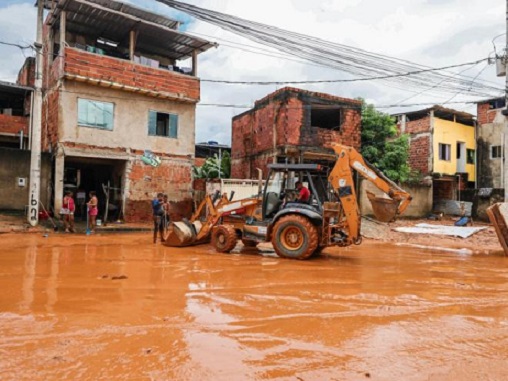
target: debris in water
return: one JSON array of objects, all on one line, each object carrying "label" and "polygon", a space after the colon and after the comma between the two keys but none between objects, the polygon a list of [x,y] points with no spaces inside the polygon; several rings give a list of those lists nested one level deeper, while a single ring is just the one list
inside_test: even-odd
[{"label": "debris in water", "polygon": [[119,280],[128,279],[128,277],[124,275],[121,275],[117,276],[112,276],[111,279],[114,280]]}]

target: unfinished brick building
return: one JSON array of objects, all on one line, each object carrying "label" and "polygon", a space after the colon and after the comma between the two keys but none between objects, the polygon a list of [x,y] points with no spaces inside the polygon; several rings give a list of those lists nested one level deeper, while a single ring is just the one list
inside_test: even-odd
[{"label": "unfinished brick building", "polygon": [[[195,109],[200,97],[200,82],[197,76],[197,56],[214,45],[205,40],[179,32],[179,22],[120,2],[108,0],[57,0],[46,4],[49,10],[44,29],[44,90],[42,138],[43,150],[52,152],[55,158],[55,170],[53,184],[55,210],[59,210],[65,188],[83,195],[94,189],[98,194],[100,215],[105,211],[107,195],[110,213],[115,219],[121,214],[128,221],[149,220],[151,213],[149,200],[160,191],[168,194],[172,205],[172,218],[190,214],[192,203],[191,171],[194,158],[195,136]],[[191,59],[193,67],[183,68],[178,66],[184,59]],[[102,191],[108,183],[111,190],[107,194]]]},{"label": "unfinished brick building", "polygon": [[330,150],[325,147],[328,143],[337,142],[359,149],[361,144],[361,101],[338,97],[327,94],[286,87],[268,95],[262,99],[255,102],[255,107],[233,118],[232,127],[232,178],[256,178],[257,174],[256,168],[262,169],[265,177],[267,173],[267,163],[310,163],[323,162],[330,165],[335,159]]}]

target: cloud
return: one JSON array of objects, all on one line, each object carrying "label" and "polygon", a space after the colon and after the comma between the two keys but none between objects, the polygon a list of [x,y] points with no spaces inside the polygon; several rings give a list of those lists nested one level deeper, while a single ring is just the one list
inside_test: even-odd
[{"label": "cloud", "polygon": [[[490,2],[487,8],[484,0],[388,0],[324,0],[317,2],[302,0],[260,0],[253,2],[226,0],[185,0],[195,5],[301,33],[434,67],[463,63],[486,57],[493,51],[491,39],[504,31],[505,13],[503,1]],[[301,63],[295,58],[271,57],[280,53],[193,18],[153,0],[128,0],[133,4],[184,22],[184,28],[190,33],[219,42],[220,46],[199,55],[199,76],[203,79],[221,79],[251,81],[309,80],[351,78],[347,74],[308,63]],[[345,84],[309,84],[296,86],[306,89],[326,92],[345,97],[362,97],[378,105],[397,104],[410,97],[408,103],[443,102],[451,98],[453,94],[431,95],[429,84],[429,91],[410,89],[403,83],[373,81]],[[7,6],[3,0],[0,9],[0,40],[32,42],[35,35],[35,11],[32,0],[9,1]],[[203,106],[198,105],[196,120],[196,141],[216,140],[222,143],[230,143],[232,117],[246,109]],[[224,85],[202,82],[201,102],[240,105],[253,105],[254,101],[275,90],[281,86]],[[14,77],[24,59],[19,49],[0,47],[0,78]],[[455,71],[469,69],[463,73],[472,78],[481,72],[480,78],[492,81],[502,89],[504,79],[495,78],[495,69],[482,64],[469,68],[460,68]],[[465,110],[466,105],[449,104],[447,106]],[[453,100],[464,98],[464,94],[457,94]],[[501,47],[505,41],[501,37],[497,42]],[[475,111],[470,104],[468,111]],[[399,111],[395,108],[385,111]]]},{"label": "cloud", "polygon": [[[35,39],[36,21],[36,10],[32,3],[28,2],[21,2],[9,2],[8,5],[0,8],[0,25],[3,25],[0,29],[0,41],[19,44],[23,46],[33,44]],[[19,70],[23,64],[26,56],[33,56],[32,50],[21,50],[16,47],[0,45],[0,80],[9,81],[15,81]]]}]

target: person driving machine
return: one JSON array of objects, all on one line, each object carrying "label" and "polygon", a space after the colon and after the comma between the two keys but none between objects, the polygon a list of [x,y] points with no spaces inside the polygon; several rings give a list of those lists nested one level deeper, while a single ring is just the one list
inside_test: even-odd
[{"label": "person driving machine", "polygon": [[309,189],[304,186],[303,185],[301,181],[297,181],[295,185],[296,189],[299,193],[298,197],[296,198],[295,202],[299,203],[303,203],[307,204],[309,201],[310,197],[310,193]]}]

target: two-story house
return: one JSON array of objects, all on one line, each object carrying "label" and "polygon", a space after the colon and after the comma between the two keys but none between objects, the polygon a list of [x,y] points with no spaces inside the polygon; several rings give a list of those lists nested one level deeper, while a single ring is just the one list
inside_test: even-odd
[{"label": "two-story house", "polygon": [[420,172],[423,177],[432,177],[434,202],[441,200],[456,200],[458,189],[474,188],[476,183],[476,156],[475,117],[471,114],[439,106],[434,106],[426,109],[395,115],[398,119],[398,125],[400,132],[409,134],[410,140],[410,155],[409,162],[412,169]]},{"label": "two-story house", "polygon": [[335,161],[335,157],[325,145],[335,142],[361,149],[361,101],[339,97],[328,94],[287,87],[276,91],[255,102],[254,108],[234,117],[232,123],[232,178],[256,178],[257,174],[256,168],[262,169],[266,177],[268,163],[313,163],[322,162],[330,165]]},{"label": "two-story house", "polygon": [[[122,215],[127,221],[148,220],[151,213],[149,201],[158,192],[167,193],[171,202],[173,217],[189,215],[192,204],[191,168],[194,160],[196,103],[200,100],[200,83],[197,73],[198,54],[212,47],[212,43],[179,31],[179,22],[130,5],[110,0],[57,0],[46,4],[49,11],[44,28],[44,81],[42,141],[43,149],[54,154],[54,209],[60,210],[64,190],[69,189],[82,195],[96,190],[99,200],[99,214],[104,212],[107,197],[113,219]],[[110,191],[106,194],[108,183]]]}]

